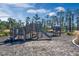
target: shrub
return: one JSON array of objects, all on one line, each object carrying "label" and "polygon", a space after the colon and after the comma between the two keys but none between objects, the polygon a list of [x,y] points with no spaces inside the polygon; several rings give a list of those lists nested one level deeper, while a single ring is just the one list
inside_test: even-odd
[{"label": "shrub", "polygon": [[8,36],[9,34],[9,32],[2,32],[4,31],[0,32],[0,37],[4,36]]},{"label": "shrub", "polygon": [[73,32],[67,32],[67,35],[72,36],[73,34]]}]

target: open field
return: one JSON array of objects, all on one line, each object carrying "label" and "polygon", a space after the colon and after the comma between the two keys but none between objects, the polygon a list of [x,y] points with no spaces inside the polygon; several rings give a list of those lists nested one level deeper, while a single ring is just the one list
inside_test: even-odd
[{"label": "open field", "polygon": [[[48,41],[50,40],[42,40],[36,41],[32,41],[22,42],[24,43],[19,42],[16,44],[12,44],[12,45],[9,43],[0,45],[0,55],[5,56],[3,55],[12,56],[79,56],[79,48],[72,44],[72,42],[71,42],[74,37],[72,36],[63,35],[60,37],[53,37],[52,40]],[[0,40],[1,43],[3,41],[6,40],[7,37],[1,37]]]}]

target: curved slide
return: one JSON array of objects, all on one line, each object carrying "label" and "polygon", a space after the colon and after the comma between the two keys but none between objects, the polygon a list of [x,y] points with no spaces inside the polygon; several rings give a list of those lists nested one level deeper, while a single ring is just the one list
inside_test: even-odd
[{"label": "curved slide", "polygon": [[75,40],[78,38],[76,38],[72,40],[72,43],[78,47],[79,47],[79,45],[75,43]]}]

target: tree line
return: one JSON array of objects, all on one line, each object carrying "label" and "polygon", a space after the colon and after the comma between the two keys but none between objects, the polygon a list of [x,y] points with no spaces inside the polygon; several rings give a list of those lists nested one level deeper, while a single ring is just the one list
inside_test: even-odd
[{"label": "tree line", "polygon": [[[60,25],[61,29],[61,31],[72,32],[75,30],[79,30],[79,9],[78,9],[74,11],[70,9],[67,9],[65,12],[61,10],[60,12],[57,12],[57,15],[51,15],[53,16],[46,15],[42,20],[41,16],[40,18],[38,14],[35,14],[32,19],[29,17],[26,17],[25,22],[22,22],[22,20],[17,21],[17,20],[12,18],[8,18],[7,21],[2,21],[0,18],[0,32],[3,32],[3,30],[12,28],[13,27],[21,27],[25,26],[26,23],[28,23],[28,24],[34,21],[36,23],[40,22],[45,29],[47,26],[51,26],[52,29],[55,25]],[[29,20],[31,19],[31,21]],[[45,18],[45,19],[44,20],[44,18]]]}]

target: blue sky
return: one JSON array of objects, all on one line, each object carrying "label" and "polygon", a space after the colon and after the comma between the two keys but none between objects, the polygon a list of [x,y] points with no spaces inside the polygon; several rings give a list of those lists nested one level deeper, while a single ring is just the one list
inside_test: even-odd
[{"label": "blue sky", "polygon": [[48,13],[51,17],[51,15],[56,15],[56,10],[59,11],[61,10],[66,11],[66,9],[75,9],[79,8],[79,4],[77,3],[65,3],[67,4],[63,3],[32,3],[34,4],[30,3],[29,4],[25,3],[17,3],[13,4],[9,3],[10,4],[6,3],[8,4],[0,3],[0,18],[1,20],[5,20],[6,21],[8,17],[11,17],[18,20],[25,20],[26,17],[29,16],[32,18],[33,15],[37,13],[38,13],[41,18],[44,18]]}]

